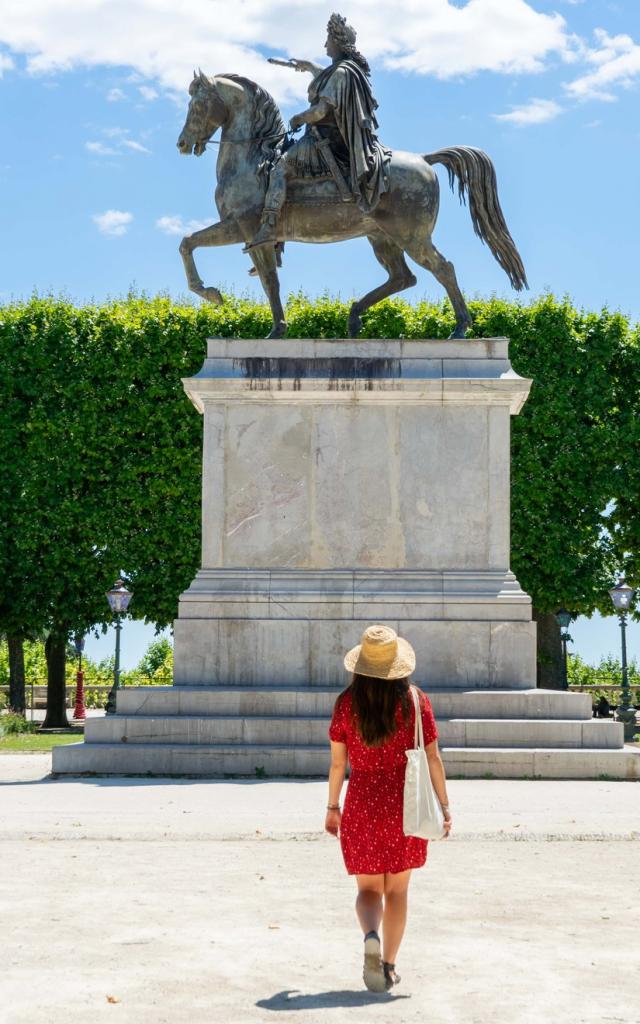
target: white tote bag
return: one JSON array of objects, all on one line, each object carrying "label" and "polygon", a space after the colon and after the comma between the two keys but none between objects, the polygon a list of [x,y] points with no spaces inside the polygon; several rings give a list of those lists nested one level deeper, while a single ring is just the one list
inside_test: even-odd
[{"label": "white tote bag", "polygon": [[415,710],[415,729],[413,749],[406,750],[407,763],[404,790],[403,827],[404,834],[432,840],[441,839],[445,834],[443,813],[432,783],[425,749],[422,720],[417,693],[410,687]]}]

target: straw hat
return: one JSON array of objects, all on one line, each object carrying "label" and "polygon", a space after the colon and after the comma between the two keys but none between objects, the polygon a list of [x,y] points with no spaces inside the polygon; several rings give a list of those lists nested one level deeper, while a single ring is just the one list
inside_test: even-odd
[{"label": "straw hat", "polygon": [[402,679],[412,674],[416,664],[415,652],[409,642],[398,636],[394,630],[384,625],[371,625],[363,633],[361,642],[349,651],[343,660],[347,671],[382,679]]}]

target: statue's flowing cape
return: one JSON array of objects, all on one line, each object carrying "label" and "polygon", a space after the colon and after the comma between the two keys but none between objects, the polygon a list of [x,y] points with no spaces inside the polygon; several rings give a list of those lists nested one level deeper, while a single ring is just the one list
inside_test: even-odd
[{"label": "statue's flowing cape", "polygon": [[337,126],[349,153],[351,186],[354,192],[359,196],[358,205],[364,212],[368,212],[376,206],[381,194],[387,191],[389,186],[389,163],[392,152],[381,145],[375,133],[378,126],[374,111],[378,105],[372,93],[368,77],[355,61],[344,59],[324,70],[311,82],[308,96],[313,103],[323,98],[332,106]]}]

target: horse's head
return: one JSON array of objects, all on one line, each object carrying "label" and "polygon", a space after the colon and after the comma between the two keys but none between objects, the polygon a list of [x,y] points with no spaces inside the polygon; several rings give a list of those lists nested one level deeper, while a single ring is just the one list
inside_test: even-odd
[{"label": "horse's head", "polygon": [[228,111],[213,81],[200,71],[194,73],[194,77],[189,87],[190,100],[186,120],[177,142],[178,151],[184,155],[194,154],[199,157],[204,152],[207,143],[216,131],[226,120]]}]

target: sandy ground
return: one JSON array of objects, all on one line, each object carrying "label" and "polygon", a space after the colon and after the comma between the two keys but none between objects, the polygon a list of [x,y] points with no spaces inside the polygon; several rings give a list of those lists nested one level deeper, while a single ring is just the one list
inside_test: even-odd
[{"label": "sandy ground", "polygon": [[354,881],[346,877],[336,841],[321,832],[326,792],[323,782],[49,778],[50,755],[0,755],[0,912],[3,958],[0,980],[1,1024],[51,1024],[109,1020],[137,1024],[249,1024],[290,1019],[298,1024],[349,1022],[456,1024],[640,1024],[640,944],[638,937],[640,838],[640,783],[454,780],[447,784],[455,820],[452,839],[430,845],[427,866],[412,879],[409,926],[397,965],[403,979],[394,996],[370,995],[361,983],[361,939],[353,914]]}]

